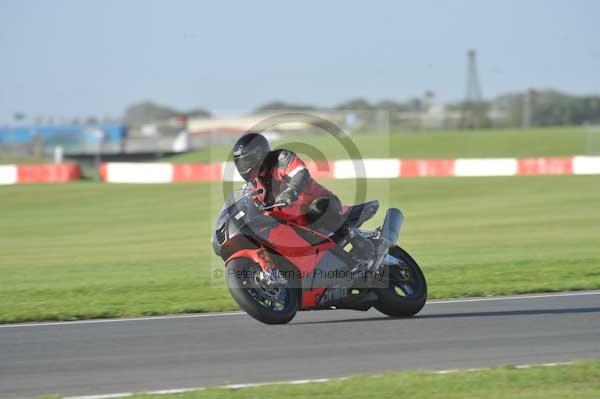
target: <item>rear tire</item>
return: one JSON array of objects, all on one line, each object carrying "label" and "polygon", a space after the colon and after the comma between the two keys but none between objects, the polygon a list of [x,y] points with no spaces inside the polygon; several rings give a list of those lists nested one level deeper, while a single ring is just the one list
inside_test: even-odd
[{"label": "rear tire", "polygon": [[427,298],[427,287],[426,280],[421,270],[415,260],[405,251],[396,245],[388,253],[400,261],[400,265],[382,265],[386,279],[386,287],[375,290],[379,298],[378,304],[373,305],[376,309],[385,314],[392,317],[411,317],[418,313],[425,305]]},{"label": "rear tire", "polygon": [[[299,299],[298,294],[298,290],[293,288],[281,288],[277,290],[265,290],[256,284],[253,278],[255,272],[260,271],[260,266],[250,259],[246,258],[236,258],[226,264],[226,280],[230,293],[241,309],[260,322],[267,324],[285,324],[292,320],[297,311]],[[282,302],[275,302],[278,300]]]}]

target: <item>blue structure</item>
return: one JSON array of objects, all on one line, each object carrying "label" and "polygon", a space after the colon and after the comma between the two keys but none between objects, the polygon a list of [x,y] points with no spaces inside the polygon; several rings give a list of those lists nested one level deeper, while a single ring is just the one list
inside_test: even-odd
[{"label": "blue structure", "polygon": [[0,143],[23,143],[32,142],[36,136],[41,138],[45,145],[70,145],[74,144],[100,141],[114,143],[121,143],[127,136],[127,126],[123,124],[107,123],[108,124],[88,125],[60,125],[0,127]]}]

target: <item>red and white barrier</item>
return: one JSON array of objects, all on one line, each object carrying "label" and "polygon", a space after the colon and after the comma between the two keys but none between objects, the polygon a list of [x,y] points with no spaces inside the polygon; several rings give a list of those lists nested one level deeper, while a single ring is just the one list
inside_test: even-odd
[{"label": "red and white barrier", "polygon": [[401,160],[400,167],[399,176],[406,177],[433,177],[454,176],[454,168],[455,160],[451,159],[407,159],[405,160]]},{"label": "red and white barrier", "polygon": [[0,165],[0,184],[5,185],[12,184],[16,184],[18,181],[17,165]]},{"label": "red and white barrier", "polygon": [[572,161],[573,157],[563,157],[559,158],[524,158],[518,160],[518,170],[517,174],[522,175],[550,175],[573,174]]},{"label": "red and white barrier", "polygon": [[333,162],[333,177],[336,179],[371,178],[391,178],[398,177],[400,172],[400,160],[396,159],[365,159],[363,160],[342,160]]},{"label": "red and white barrier", "polygon": [[517,174],[517,159],[507,158],[492,158],[488,159],[457,159],[454,164],[454,176],[462,177],[477,176],[511,176]]},{"label": "red and white barrier", "polygon": [[[589,175],[600,174],[600,156],[576,156],[572,157],[508,158],[468,159],[374,159],[307,162],[307,168],[315,179],[392,178],[417,177],[447,177],[537,175]],[[101,179],[106,182],[119,183],[158,183],[193,182],[243,181],[231,163],[196,164],[146,163],[115,163],[102,163],[100,170]],[[79,180],[81,176],[81,170],[78,164],[66,163],[62,164],[16,165],[0,165],[0,185],[27,183],[61,183]]]},{"label": "red and white barrier", "polygon": [[[531,175],[600,174],[600,156],[577,156],[573,157],[510,158],[456,159],[372,159],[306,162],[312,176],[318,179],[389,178],[418,177],[446,177],[451,176],[462,177]],[[103,181],[118,183],[152,183],[242,181],[232,163],[198,164],[142,163],[106,163],[101,166],[101,176]],[[10,171],[0,171],[0,179],[5,172],[6,179],[11,179]]]},{"label": "red and white barrier", "polygon": [[600,174],[600,156],[574,156],[573,159],[573,164],[572,168],[573,170],[573,174],[580,174],[584,175],[591,174]]},{"label": "red and white barrier", "polygon": [[169,183],[173,181],[173,164],[169,163],[138,163],[116,162],[102,164],[100,171],[100,176],[102,180],[114,183]]},{"label": "red and white barrier", "polygon": [[41,183],[63,183],[73,181],[80,180],[81,176],[81,170],[79,164],[67,163],[61,164],[43,164],[21,165],[0,165],[0,184]]}]

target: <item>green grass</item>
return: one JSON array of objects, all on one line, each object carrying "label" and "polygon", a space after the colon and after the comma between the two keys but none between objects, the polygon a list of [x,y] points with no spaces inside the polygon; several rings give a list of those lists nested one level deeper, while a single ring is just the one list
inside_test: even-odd
[{"label": "green grass", "polygon": [[[559,128],[539,128],[527,130],[440,131],[434,131],[407,133],[377,134],[360,133],[352,135],[352,140],[357,146],[362,157],[426,158],[483,157],[564,156],[586,154],[587,149],[588,131],[582,127],[561,127]],[[328,134],[313,136],[302,136],[302,142],[307,143],[323,152],[327,159],[346,159],[350,157],[341,144]],[[172,162],[206,162],[221,161],[227,158],[230,150],[230,145],[215,146],[209,150],[189,153],[165,159]],[[304,145],[294,145],[298,136],[283,136],[281,140],[272,143],[275,147],[283,146],[305,155]],[[596,132],[596,143],[600,132]]]},{"label": "green grass", "polygon": [[[211,267],[221,264],[213,254],[209,243],[213,217],[221,202],[219,184],[117,185],[93,183],[74,183],[62,185],[21,185],[0,187],[0,322],[131,316],[186,312],[218,311],[237,309],[222,281],[211,279]],[[421,263],[428,279],[431,297],[436,298],[600,288],[600,176],[556,176],[550,177],[447,178],[380,180],[368,182],[369,199],[381,198],[383,207],[394,205],[404,210],[407,219],[399,242]],[[347,181],[327,181],[327,185],[349,203],[353,198],[353,185]],[[381,213],[367,225],[373,226],[381,222]]]},{"label": "green grass", "polygon": [[284,384],[238,389],[216,388],[179,394],[157,395],[137,395],[133,398],[198,399],[292,398],[301,399],[311,399],[320,397],[335,398],[390,398],[409,397],[415,399],[501,399],[533,399],[600,398],[600,361],[586,361],[573,364],[549,367],[539,366],[523,369],[507,366],[477,371],[463,371],[446,374],[436,374],[431,372],[415,371],[393,372],[375,376],[360,376],[326,382],[297,385]]}]

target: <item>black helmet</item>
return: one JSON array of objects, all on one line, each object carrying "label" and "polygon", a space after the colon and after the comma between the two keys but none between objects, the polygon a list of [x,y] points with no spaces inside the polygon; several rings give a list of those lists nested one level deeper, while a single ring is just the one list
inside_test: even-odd
[{"label": "black helmet", "polygon": [[233,160],[238,171],[244,180],[248,181],[257,177],[264,160],[270,151],[270,147],[268,142],[265,137],[257,133],[247,133],[239,138],[235,143],[233,147]]}]

